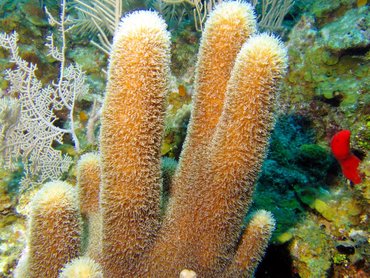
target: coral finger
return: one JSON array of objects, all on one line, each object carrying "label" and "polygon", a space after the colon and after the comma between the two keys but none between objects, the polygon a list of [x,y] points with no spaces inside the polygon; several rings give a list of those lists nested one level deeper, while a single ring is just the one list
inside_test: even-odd
[{"label": "coral finger", "polygon": [[78,257],[70,262],[64,266],[58,278],[103,278],[103,272],[101,266],[98,264],[93,260],[88,257]]},{"label": "coral finger", "polygon": [[256,212],[243,234],[237,250],[233,260],[225,272],[225,277],[252,277],[253,274],[256,267],[262,258],[272,233],[275,227],[275,221],[271,213],[263,210],[261,210]]},{"label": "coral finger", "polygon": [[50,182],[45,184],[41,190],[34,197],[31,204],[30,226],[29,235],[28,272],[30,278],[37,277],[58,277],[58,273],[62,266],[72,259],[78,256],[80,252],[80,239],[82,226],[81,224],[80,213],[77,204],[76,194],[74,188],[65,182]]},{"label": "coral finger", "polygon": [[[199,197],[195,199],[194,207],[203,213],[194,214],[188,211],[193,220],[193,227],[191,232],[192,244],[203,251],[197,258],[198,263],[206,268],[215,269],[227,258],[230,249],[234,248],[239,236],[239,229],[244,214],[250,203],[254,188],[254,184],[261,167],[273,122],[273,114],[277,87],[286,69],[286,51],[280,40],[265,34],[252,37],[242,48],[237,57],[228,86],[224,109],[217,127],[213,142],[210,149],[209,160],[205,173],[206,182],[204,182],[197,193]],[[225,238],[229,239],[226,243]]]},{"label": "coral finger", "polygon": [[99,195],[101,178],[100,175],[100,160],[98,155],[94,153],[88,153],[81,156],[77,166],[77,173],[78,195],[81,213],[83,216],[87,216],[91,213],[97,212],[99,209]]},{"label": "coral finger", "polygon": [[199,51],[196,76],[195,79],[195,93],[193,99],[193,106],[186,139],[172,190],[172,200],[176,201],[176,196],[186,194],[189,189],[196,185],[194,181],[198,178],[198,175],[206,161],[207,157],[207,151],[223,108],[226,88],[234,63],[236,57],[246,39],[254,33],[256,29],[256,22],[252,7],[248,4],[236,2],[226,2],[217,6],[208,19],[203,34]]},{"label": "coral finger", "polygon": [[169,82],[170,40],[165,23],[155,12],[139,11],[124,17],[115,35],[112,49],[106,97],[102,111],[101,144],[102,185],[101,192],[101,205],[103,221],[102,234],[102,248],[104,264],[105,277],[137,277],[136,272],[145,268],[140,262],[152,244],[159,226],[160,212],[160,148],[163,130],[164,114],[164,101]]},{"label": "coral finger", "polygon": [[100,160],[98,154],[94,153],[87,153],[82,156],[79,161],[77,167],[78,198],[79,200],[80,208],[83,219],[86,223],[86,246],[83,246],[83,253],[97,261],[100,261],[101,257],[101,217],[101,213],[99,209],[100,181],[101,183]]}]

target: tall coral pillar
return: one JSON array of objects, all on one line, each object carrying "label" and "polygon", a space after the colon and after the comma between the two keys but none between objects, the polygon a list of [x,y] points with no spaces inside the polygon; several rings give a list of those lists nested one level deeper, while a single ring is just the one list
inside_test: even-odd
[{"label": "tall coral pillar", "polygon": [[44,277],[57,278],[60,270],[64,264],[77,257],[80,253],[81,232],[82,228],[75,190],[72,186],[64,182],[49,182],[36,194],[31,203],[31,211],[29,227],[29,236],[28,243],[29,251],[27,260],[27,270],[22,273],[27,273],[26,277],[35,278]]},{"label": "tall coral pillar", "polygon": [[226,87],[237,55],[243,44],[256,30],[256,23],[252,7],[248,4],[235,2],[226,2],[217,6],[207,21],[203,34],[199,51],[195,81],[195,93],[193,99],[193,105],[191,117],[188,128],[188,134],[191,135],[186,137],[177,172],[171,190],[171,203],[176,202],[176,197],[187,193],[190,188],[194,186],[194,181],[202,171],[206,162],[207,152],[221,114],[224,102]]},{"label": "tall coral pillar", "polygon": [[[286,65],[286,52],[279,40],[266,34],[253,36],[245,43],[237,57],[228,85],[223,112],[218,123],[209,153],[209,160],[205,169],[206,181],[199,190],[202,200],[195,199],[194,206],[203,212],[202,214],[193,214],[192,219],[194,226],[199,227],[197,231],[190,235],[194,244],[203,252],[198,258],[198,263],[207,268],[213,269],[227,257],[229,250],[235,246],[239,236],[240,227],[244,213],[248,207],[251,200],[255,182],[261,167],[273,122],[273,112],[275,101],[277,81],[282,78]],[[189,218],[188,214],[184,214],[185,219]],[[227,237],[228,241],[220,245]],[[200,239],[199,234],[205,235]],[[219,255],[212,260],[215,254]]]},{"label": "tall coral pillar", "polygon": [[114,39],[109,70],[107,92],[102,112],[101,143],[101,162],[102,172],[101,205],[103,222],[102,227],[102,245],[104,273],[104,277],[139,277],[138,271],[145,272],[146,267],[142,262],[143,258],[153,243],[155,235],[159,227],[160,209],[160,147],[163,130],[165,93],[168,88],[170,52],[170,41],[164,21],[154,12],[140,11],[129,15],[123,19],[117,31]]},{"label": "tall coral pillar", "polygon": [[[190,138],[185,146],[185,156],[181,158],[179,172],[175,178],[174,185],[180,187],[174,191],[171,202],[152,256],[154,263],[152,272],[161,277],[173,277],[179,274],[182,269],[192,269],[202,277],[221,277],[236,250],[243,217],[251,200],[254,184],[260,169],[273,121],[273,111],[277,86],[285,71],[286,65],[286,50],[279,40],[266,34],[253,36],[245,42],[236,56],[224,94],[219,100],[222,107],[220,116],[210,121],[203,119],[208,116],[205,111],[213,109],[207,107],[209,102],[216,101],[211,92],[205,92],[205,96],[195,95],[194,104],[196,108],[199,103],[198,111],[192,111],[203,116],[198,119],[194,115],[187,134]],[[190,142],[200,139],[199,134],[207,134],[210,138],[205,138],[206,144],[199,143],[205,149],[198,151]],[[212,49],[212,55],[219,57],[227,51],[228,46]],[[251,257],[259,257],[264,249],[254,248]],[[220,10],[228,14],[228,5],[221,5]],[[223,24],[217,24],[211,28],[218,29],[222,30]],[[199,79],[199,89],[206,80]],[[203,130],[195,131],[194,127],[199,125]],[[201,52],[199,59],[205,59],[206,55]],[[218,76],[219,81],[222,85],[224,76]],[[237,15],[229,22],[237,22]],[[203,102],[201,98],[208,98],[207,102]],[[212,14],[209,20],[213,25]],[[213,103],[216,108],[216,115],[219,108]],[[241,2],[233,4],[242,6]],[[182,166],[187,172],[183,174]],[[180,166],[184,160],[186,165]],[[200,71],[201,60],[198,65]],[[199,156],[200,151],[204,156]],[[256,265],[249,264],[252,268]]]},{"label": "tall coral pillar", "polygon": [[100,164],[100,159],[97,153],[88,153],[81,156],[77,166],[77,172],[78,196],[81,214],[84,222],[86,222],[87,241],[83,247],[84,254],[97,261],[101,260],[101,215],[99,207],[99,197],[101,177]]},{"label": "tall coral pillar", "polygon": [[248,226],[244,231],[233,259],[227,268],[223,276],[229,278],[242,277],[253,277],[253,275],[257,266],[261,260],[275,227],[275,221],[271,213],[261,210],[255,213]]}]

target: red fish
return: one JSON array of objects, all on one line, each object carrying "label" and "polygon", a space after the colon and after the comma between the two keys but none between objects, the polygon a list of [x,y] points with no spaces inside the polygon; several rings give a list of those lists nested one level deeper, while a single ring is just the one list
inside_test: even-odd
[{"label": "red fish", "polygon": [[353,154],[350,149],[350,138],[351,132],[348,130],[343,130],[336,133],[333,137],[331,141],[331,149],[334,156],[340,164],[342,169],[343,175],[350,180],[355,184],[361,183],[362,181],[358,169],[359,163],[361,162],[360,159]]}]

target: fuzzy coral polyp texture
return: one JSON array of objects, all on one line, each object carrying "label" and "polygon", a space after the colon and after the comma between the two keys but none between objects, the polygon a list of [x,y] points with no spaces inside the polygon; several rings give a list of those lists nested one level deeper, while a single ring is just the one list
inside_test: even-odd
[{"label": "fuzzy coral polyp texture", "polygon": [[[275,224],[272,214],[265,211],[255,212],[246,228],[241,231],[244,216],[251,202],[255,182],[262,163],[273,121],[273,112],[277,87],[286,70],[286,49],[278,38],[265,34],[255,34],[256,23],[251,5],[237,1],[222,3],[212,12],[205,27],[198,57],[192,113],[182,154],[171,184],[168,206],[162,216],[161,207],[161,143],[164,127],[165,99],[170,77],[170,38],[164,22],[157,13],[145,11],[135,12],[125,17],[115,35],[109,69],[107,91],[102,111],[100,155],[83,156],[78,166],[79,202],[84,218],[88,220],[88,241],[82,254],[96,260],[100,267],[88,260],[78,260],[64,268],[64,273],[85,269],[103,273],[106,278],[137,277],[176,277],[183,276],[194,277],[195,273],[201,277],[251,277],[264,253]],[[79,235],[80,226],[76,224],[70,229]],[[58,268],[72,258],[61,259]],[[57,268],[44,261],[45,268]],[[38,274],[31,277],[57,277]],[[53,238],[55,234],[48,234],[43,238]],[[74,213],[70,218],[80,219]]]},{"label": "fuzzy coral polyp texture", "polygon": [[[198,57],[192,113],[183,152],[171,186],[168,206],[162,219],[159,211],[160,195],[160,147],[163,128],[163,103],[169,80],[169,38],[161,21],[153,13],[141,12],[132,14],[123,20],[114,40],[111,57],[106,99],[102,111],[101,143],[102,173],[101,195],[102,221],[102,261],[105,277],[177,277],[183,269],[193,270],[201,277],[241,277],[250,276],[261,259],[274,226],[271,214],[260,212],[255,214],[244,234],[254,240],[240,240],[240,231],[245,211],[250,204],[255,182],[262,163],[273,120],[273,110],[278,80],[282,79],[286,66],[286,51],[279,39],[267,34],[255,34],[256,24],[252,8],[249,4],[237,2],[226,2],[218,6],[209,17],[204,30]],[[121,111],[119,118],[116,111]]]},{"label": "fuzzy coral polyp texture", "polygon": [[360,163],[360,159],[353,154],[350,149],[350,140],[351,132],[348,130],[343,130],[336,133],[333,137],[331,141],[331,149],[334,156],[338,161],[340,163],[343,174],[347,179],[351,180],[354,184],[358,184],[362,182],[358,169]]}]

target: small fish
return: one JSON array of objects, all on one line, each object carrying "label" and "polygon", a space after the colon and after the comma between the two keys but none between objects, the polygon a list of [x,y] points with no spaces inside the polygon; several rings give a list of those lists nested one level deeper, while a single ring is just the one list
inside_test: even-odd
[{"label": "small fish", "polygon": [[79,114],[80,121],[84,123],[88,121],[89,118],[87,113],[85,111],[81,111]]},{"label": "small fish", "polygon": [[367,4],[367,0],[357,0],[357,7],[359,8],[366,5]]},{"label": "small fish", "polygon": [[182,97],[186,96],[187,92],[186,91],[186,87],[183,85],[179,85],[178,88],[178,92],[181,97]]},{"label": "small fish", "polygon": [[333,137],[331,141],[331,149],[334,156],[337,159],[341,166],[342,172],[345,177],[350,180],[355,184],[358,184],[362,182],[358,169],[360,163],[360,159],[353,154],[350,149],[350,140],[351,132],[348,130],[343,130],[336,133]]}]

